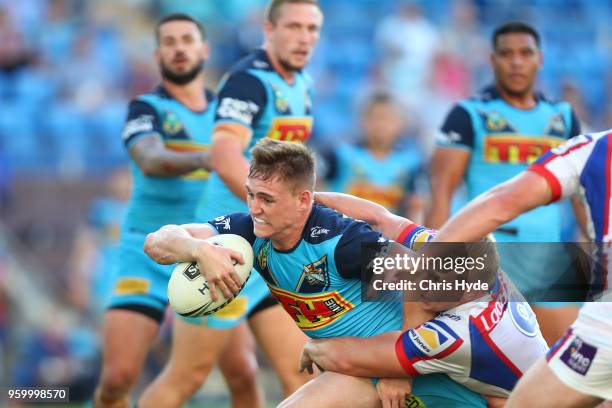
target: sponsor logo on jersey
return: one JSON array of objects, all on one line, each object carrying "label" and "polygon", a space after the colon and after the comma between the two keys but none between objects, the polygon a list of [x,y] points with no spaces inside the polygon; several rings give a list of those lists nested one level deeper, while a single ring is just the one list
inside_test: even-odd
[{"label": "sponsor logo on jersey", "polygon": [[333,323],[347,312],[355,307],[352,303],[341,296],[337,291],[333,291],[316,295],[301,295],[270,286],[270,290],[289,315],[293,318],[299,328],[306,331],[319,329],[327,326]]},{"label": "sponsor logo on jersey", "polygon": [[326,235],[329,233],[329,229],[323,228],[320,226],[316,226],[311,228],[310,236],[311,238],[315,238],[321,235]]},{"label": "sponsor logo on jersey", "polygon": [[151,283],[148,279],[132,277],[125,277],[118,280],[114,289],[114,293],[120,295],[127,295],[149,293],[150,283]]},{"label": "sponsor logo on jersey", "polygon": [[139,133],[149,132],[153,131],[154,127],[153,125],[154,121],[154,115],[143,115],[126,122],[122,134],[123,140],[128,140],[133,136]]},{"label": "sponsor logo on jersey", "polygon": [[516,134],[506,134],[497,136],[485,136],[484,147],[484,158],[486,162],[495,163],[524,164],[529,164],[533,162],[540,156],[548,151],[557,147],[563,143],[563,139],[555,137],[528,137]]},{"label": "sponsor logo on jersey", "polygon": [[295,290],[296,292],[305,293],[310,293],[319,292],[324,289],[328,282],[328,266],[327,255],[323,255],[321,258],[314,262],[303,266],[302,273]]},{"label": "sponsor logo on jersey", "polygon": [[219,216],[221,217],[216,217],[213,222],[213,223],[217,230],[223,229],[225,230],[229,230],[231,229],[230,225],[231,219],[225,216]]},{"label": "sponsor logo on jersey", "polygon": [[284,141],[304,142],[310,138],[313,120],[309,117],[275,117],[272,122],[270,129],[267,136],[272,139]]},{"label": "sponsor logo on jersey", "polygon": [[538,327],[536,317],[527,302],[512,301],[508,303],[511,319],[516,328],[524,335],[530,337],[536,336],[538,332]]},{"label": "sponsor logo on jersey", "polygon": [[579,374],[584,375],[587,373],[597,352],[597,347],[584,342],[580,337],[576,336],[569,347],[564,351],[560,358],[560,360],[566,364],[570,368]]},{"label": "sponsor logo on jersey", "polygon": [[254,116],[258,113],[260,109],[258,105],[251,101],[245,101],[233,98],[226,97],[221,100],[216,113],[220,118],[233,119],[242,122],[250,126],[252,123]]},{"label": "sponsor logo on jersey", "polygon": [[453,346],[457,347],[456,342],[462,342],[458,335],[448,328],[445,324],[433,320],[423,324],[415,329],[410,330],[408,333],[408,337],[415,347],[426,355],[431,356],[437,355],[447,350],[450,350]]}]

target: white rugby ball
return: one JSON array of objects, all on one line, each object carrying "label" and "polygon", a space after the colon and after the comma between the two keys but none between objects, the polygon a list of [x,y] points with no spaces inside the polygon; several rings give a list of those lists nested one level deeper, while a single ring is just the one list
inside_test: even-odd
[{"label": "white rugby ball", "polygon": [[[178,314],[188,317],[199,317],[214,313],[230,303],[234,298],[226,299],[217,287],[218,300],[213,302],[206,279],[199,269],[197,262],[186,262],[177,264],[172,273],[168,285],[168,297],[170,305]],[[234,269],[241,278],[241,284],[239,290],[241,290],[249,277],[252,269],[254,256],[252,248],[248,241],[239,235],[231,234],[219,234],[204,240],[212,244],[229,248],[241,254],[245,264],[234,263]]]}]

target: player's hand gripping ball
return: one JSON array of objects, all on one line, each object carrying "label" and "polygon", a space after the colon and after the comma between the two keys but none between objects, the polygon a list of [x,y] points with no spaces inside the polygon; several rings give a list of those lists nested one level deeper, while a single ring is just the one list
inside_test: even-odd
[{"label": "player's hand gripping ball", "polygon": [[[170,305],[178,314],[188,317],[198,317],[212,314],[229,304],[234,298],[227,299],[220,291],[217,292],[219,297],[217,301],[213,301],[206,278],[200,271],[196,262],[185,262],[177,265],[172,272],[168,285],[168,297]],[[252,269],[254,255],[251,245],[243,237],[233,234],[221,234],[205,239],[211,244],[229,248],[241,254],[244,261],[242,265],[234,261],[234,269],[241,279],[240,291],[249,277]]]}]

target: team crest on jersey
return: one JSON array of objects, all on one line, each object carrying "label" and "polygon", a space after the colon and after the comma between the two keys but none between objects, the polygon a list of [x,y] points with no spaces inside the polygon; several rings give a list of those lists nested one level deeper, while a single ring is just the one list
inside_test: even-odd
[{"label": "team crest on jersey", "polygon": [[584,375],[587,373],[597,352],[597,347],[594,346],[585,342],[580,337],[576,336],[569,347],[564,351],[560,358],[560,360],[566,364],[570,368],[579,374]]},{"label": "team crest on jersey", "polygon": [[552,136],[563,137],[565,134],[566,128],[564,119],[562,113],[558,113],[560,114],[553,115],[550,120],[544,133]]},{"label": "team crest on jersey", "polygon": [[432,320],[421,325],[415,329],[410,330],[407,334],[409,339],[412,344],[420,353],[414,354],[423,354],[427,356],[436,356],[444,352],[451,352],[458,347],[463,342],[456,333],[445,324],[436,320]]},{"label": "team crest on jersey", "polygon": [[351,302],[344,298],[336,291],[327,292],[317,295],[302,295],[292,292],[286,291],[276,287],[270,286],[270,291],[283,307],[288,314],[292,317],[299,328],[305,331],[320,329],[329,325],[341,317],[347,312],[355,307]]},{"label": "team crest on jersey", "polygon": [[517,130],[499,113],[495,111],[490,112],[478,111],[479,114],[483,120],[484,126],[487,132],[494,133],[517,132]]},{"label": "team crest on jersey", "polygon": [[259,272],[266,282],[273,285],[279,286],[278,282],[268,267],[268,261],[271,243],[268,239],[263,244],[259,249],[256,258]]},{"label": "team crest on jersey", "polygon": [[312,117],[275,117],[272,122],[268,135],[269,138],[277,140],[286,141],[304,142],[310,138],[312,127]]},{"label": "team crest on jersey", "polygon": [[175,136],[179,134],[179,132],[183,131],[184,129],[183,125],[179,118],[171,111],[164,112],[165,113],[162,125],[162,128],[165,134],[169,136]]},{"label": "team crest on jersey", "polygon": [[303,266],[302,274],[296,286],[296,292],[303,293],[316,293],[325,289],[328,284],[328,266],[327,255],[321,256],[321,258],[314,262]]}]

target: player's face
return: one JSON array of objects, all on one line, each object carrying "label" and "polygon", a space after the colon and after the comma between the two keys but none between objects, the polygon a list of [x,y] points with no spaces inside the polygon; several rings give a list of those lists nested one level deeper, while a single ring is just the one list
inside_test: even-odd
[{"label": "player's face", "polygon": [[269,238],[274,241],[281,242],[294,230],[303,212],[308,209],[302,192],[296,193],[292,185],[287,182],[274,178],[267,180],[249,177],[246,182],[247,194],[247,203],[254,225],[254,232],[256,236],[263,238]]},{"label": "player's face", "polygon": [[209,57],[209,50],[207,42],[203,39],[196,25],[189,21],[169,21],[159,27],[159,43],[156,53],[156,58],[163,78],[179,85],[182,85],[190,82],[202,71],[204,62]]},{"label": "player's face", "polygon": [[362,125],[365,137],[369,143],[379,144],[385,147],[392,146],[402,132],[404,125],[402,114],[398,106],[394,103],[382,102],[371,104],[364,113],[362,121]]},{"label": "player's face", "polygon": [[542,55],[533,36],[526,33],[509,33],[498,36],[496,47],[491,57],[491,61],[495,74],[497,85],[505,92],[511,95],[522,96],[532,91],[536,75],[542,63]]},{"label": "player's face", "polygon": [[309,61],[319,37],[320,30],[323,19],[323,15],[317,6],[310,4],[282,4],[279,15],[276,23],[266,22],[265,26],[266,40],[275,56],[284,69],[291,71],[302,69]]}]

